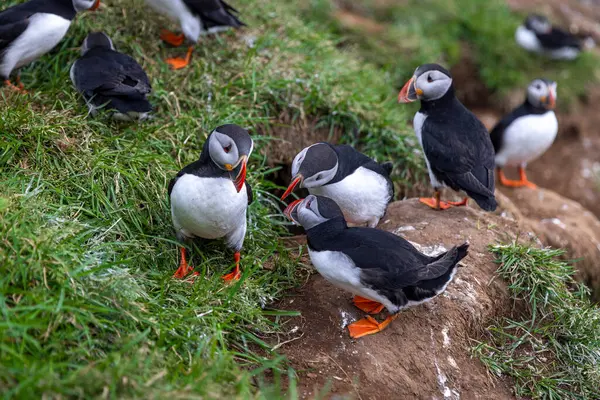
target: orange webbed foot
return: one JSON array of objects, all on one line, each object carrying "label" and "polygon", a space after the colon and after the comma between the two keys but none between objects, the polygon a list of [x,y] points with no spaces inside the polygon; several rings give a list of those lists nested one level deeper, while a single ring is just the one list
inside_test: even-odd
[{"label": "orange webbed foot", "polygon": [[537,185],[536,185],[529,181],[526,175],[525,169],[523,167],[519,167],[520,180],[511,180],[506,178],[501,168],[498,169],[498,175],[500,183],[504,186],[516,188],[525,187],[532,189],[537,189]]},{"label": "orange webbed foot", "polygon": [[450,201],[446,203],[454,207],[467,206],[468,204],[468,197],[466,197],[462,200],[458,202],[452,202]]},{"label": "orange webbed foot", "polygon": [[191,55],[193,51],[193,47],[190,47],[187,52],[185,58],[178,57],[174,58],[169,58],[165,60],[171,67],[171,68],[175,70],[182,69],[189,65],[191,59]]},{"label": "orange webbed foot", "polygon": [[430,198],[420,198],[419,201],[433,209],[440,210],[446,210],[452,207],[452,206],[453,205],[448,202],[442,201],[440,201],[434,197]]},{"label": "orange webbed foot", "polygon": [[354,305],[361,310],[369,314],[377,314],[382,311],[384,307],[381,303],[359,296],[355,296],[353,300]]},{"label": "orange webbed foot", "polygon": [[388,326],[397,316],[397,314],[387,317],[383,322],[379,323],[374,318],[370,316],[366,316],[365,318],[353,323],[348,326],[349,333],[352,338],[359,338],[365,336],[374,334],[380,332]]},{"label": "orange webbed foot", "polygon": [[222,276],[222,278],[225,282],[230,283],[239,280],[241,277],[241,273],[239,265],[241,257],[240,252],[236,252],[234,255],[235,266],[234,270],[230,273]]},{"label": "orange webbed foot", "polygon": [[177,47],[181,46],[184,42],[185,38],[183,34],[176,34],[168,30],[164,29],[162,31],[161,29],[160,39],[172,46]]},{"label": "orange webbed foot", "polygon": [[[186,257],[185,248],[181,246],[180,250],[181,258],[180,263],[178,268],[174,274],[173,277],[177,279],[182,279],[186,277],[189,273],[193,271],[193,267],[190,267],[187,262]],[[198,275],[198,273],[194,272],[194,276]]]},{"label": "orange webbed foot", "polygon": [[8,88],[16,92],[23,94],[27,94],[28,92],[24,89],[24,85],[20,82],[20,79],[17,79],[17,85],[15,85],[9,80],[5,80],[4,83]]}]

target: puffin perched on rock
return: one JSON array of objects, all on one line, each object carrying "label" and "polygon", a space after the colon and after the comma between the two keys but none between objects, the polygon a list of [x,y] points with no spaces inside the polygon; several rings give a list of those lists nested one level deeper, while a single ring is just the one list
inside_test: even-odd
[{"label": "puffin perched on rock", "polygon": [[115,111],[112,115],[114,119],[125,121],[140,120],[146,119],[152,107],[146,97],[151,91],[151,84],[146,74],[140,65],[131,57],[116,51],[110,38],[104,32],[96,32],[88,35],[84,41],[81,50],[82,56],[72,65],[70,73],[71,79],[75,87],[83,96],[92,115],[96,114],[97,110],[104,107]]},{"label": "puffin perched on rock", "polygon": [[460,202],[445,202],[440,200],[440,189],[447,186],[456,191],[463,190],[484,210],[493,211],[497,206],[494,194],[494,150],[487,130],[481,121],[455,97],[451,74],[438,64],[424,64],[416,69],[414,75],[404,86],[399,94],[399,102],[406,103],[421,100],[421,107],[415,116],[413,123],[415,132],[423,149],[431,182],[435,192],[434,198],[419,199],[421,202],[435,209],[445,209],[455,206],[466,206],[468,198],[466,197]]},{"label": "puffin perched on rock", "polygon": [[18,91],[24,92],[24,87],[18,74],[16,78],[16,85],[12,84],[9,79],[12,72],[34,61],[51,50],[62,40],[69,28],[71,23],[77,12],[88,10],[96,10],[99,6],[101,0],[30,0],[30,1],[10,7],[0,12],[0,79],[9,87]]},{"label": "puffin perched on rock", "polygon": [[170,58],[165,61],[174,69],[180,69],[185,67],[189,64],[193,50],[193,46],[198,40],[200,36],[226,30],[230,28],[238,28],[246,25],[237,18],[237,10],[222,0],[146,0],[154,9],[179,23],[183,33],[177,34],[164,29],[161,33],[161,39],[172,46],[178,47],[182,45],[186,39],[191,43],[187,51],[185,58]]},{"label": "puffin perched on rock", "polygon": [[307,147],[297,154],[293,161],[292,168],[292,181],[281,198],[283,200],[298,186],[306,188],[311,194],[325,196],[334,200],[340,207],[347,221],[357,225],[366,224],[374,229],[385,213],[387,206],[394,196],[394,188],[390,176],[393,166],[391,162],[380,164],[348,145],[332,145],[325,142],[320,142]]},{"label": "puffin perched on rock", "polygon": [[[558,131],[558,122],[554,110],[556,102],[557,83],[553,81],[539,78],[532,81],[528,86],[525,101],[522,105],[518,107],[500,121],[492,130],[490,135],[496,154],[495,159],[500,183],[506,186],[536,188],[536,186],[527,179],[525,169],[527,163],[539,157],[551,146],[555,139]],[[507,166],[518,167],[520,177],[519,181],[509,180],[505,178],[502,168]]]},{"label": "puffin perched on rock", "polygon": [[[531,14],[526,19],[523,25],[518,27],[515,34],[515,39],[520,46],[528,51],[543,55],[553,59],[572,60],[578,57],[586,43],[577,37],[559,28],[553,26],[547,18],[541,15],[535,14]],[[593,47],[593,42],[585,47]]]},{"label": "puffin perched on rock", "polygon": [[350,337],[357,338],[379,332],[397,318],[399,310],[428,301],[444,291],[457,272],[458,262],[466,256],[469,245],[465,243],[435,257],[428,256],[420,252],[406,240],[387,231],[361,227],[348,228],[340,207],[331,198],[310,195],[304,199],[293,202],[286,208],[285,213],[289,218],[303,226],[307,232],[308,251],[313,265],[324,278],[336,286],[351,292],[355,295],[353,304],[369,314],[376,314],[386,308],[390,315],[381,323],[369,316],[348,326]]},{"label": "puffin perched on rock", "polygon": [[[172,219],[178,239],[182,241],[194,238],[213,239],[224,238],[228,247],[234,251],[235,270],[222,277],[226,281],[238,280],[240,276],[240,251],[244,241],[247,223],[246,218],[247,207],[252,201],[252,189],[246,181],[247,161],[253,149],[253,141],[246,130],[234,124],[218,126],[209,136],[205,143],[199,159],[184,168],[169,182],[168,193],[170,197]],[[185,248],[181,246],[181,262],[173,277],[182,278],[194,270],[187,264]]]}]

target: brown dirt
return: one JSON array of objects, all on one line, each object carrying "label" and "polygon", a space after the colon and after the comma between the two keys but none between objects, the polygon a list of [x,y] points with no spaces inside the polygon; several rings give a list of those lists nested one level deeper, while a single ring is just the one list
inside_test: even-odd
[{"label": "brown dirt", "polygon": [[516,234],[517,226],[515,222],[497,215],[481,212],[471,208],[452,209],[444,212],[434,212],[413,199],[391,204],[380,228],[395,232],[420,245],[433,247],[442,245],[447,248],[467,240],[471,243],[468,256],[454,281],[445,293],[429,303],[407,310],[382,333],[357,340],[349,338],[345,325],[364,316],[352,305],[350,294],[334,287],[317,275],[312,277],[305,286],[281,301],[276,307],[282,309],[299,310],[303,315],[286,322],[290,332],[289,342],[280,346],[279,351],[287,356],[300,377],[299,392],[301,399],[313,398],[319,389],[330,383],[332,395],[363,399],[429,399],[434,398],[461,399],[513,398],[507,383],[493,379],[478,360],[471,358],[469,350],[472,345],[469,340],[491,317],[506,314],[510,306],[504,282],[493,279],[496,266],[486,246],[503,238],[505,234]]}]

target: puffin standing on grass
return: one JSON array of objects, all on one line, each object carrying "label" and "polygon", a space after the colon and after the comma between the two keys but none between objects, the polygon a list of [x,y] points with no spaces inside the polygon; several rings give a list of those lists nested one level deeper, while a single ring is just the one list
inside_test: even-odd
[{"label": "puffin standing on grass", "polygon": [[523,48],[531,52],[544,55],[552,59],[572,60],[578,57],[582,50],[583,44],[579,38],[559,28],[553,26],[547,18],[541,15],[533,14],[527,17],[523,25],[518,27],[515,34],[515,38],[518,44]]},{"label": "puffin standing on grass", "polygon": [[[554,110],[556,103],[556,94],[557,86],[556,82],[544,79],[535,79],[528,85],[525,101],[522,105],[518,107],[500,121],[492,130],[490,135],[496,154],[495,159],[500,183],[505,186],[514,187],[528,187],[534,189],[538,186],[528,181],[525,170],[527,163],[539,157],[551,146],[555,139],[558,131],[558,123]],[[505,177],[502,168],[507,166],[518,167],[520,177],[519,181],[510,180]]]},{"label": "puffin standing on grass", "polygon": [[[213,239],[224,238],[228,247],[234,251],[235,270],[222,277],[226,281],[238,280],[240,276],[240,251],[244,241],[247,223],[246,218],[247,207],[252,201],[252,189],[246,181],[246,165],[253,148],[253,141],[246,130],[234,124],[218,126],[209,136],[205,143],[199,160],[183,168],[169,184],[168,191],[170,198],[172,219],[178,239],[182,241],[194,238]],[[182,278],[194,270],[187,264],[185,247],[181,247],[181,262],[173,277]]]},{"label": "puffin standing on grass", "polygon": [[88,10],[96,10],[99,6],[101,0],[31,0],[24,3],[10,7],[0,12],[0,77],[6,86],[21,92],[25,92],[18,73],[16,79],[16,85],[12,84],[9,79],[12,72],[34,61],[51,50],[62,40],[69,28],[71,23],[77,12]]},{"label": "puffin standing on grass", "polygon": [[146,74],[140,65],[131,57],[116,51],[110,38],[104,32],[96,32],[88,35],[84,41],[81,50],[82,56],[72,65],[70,73],[71,79],[75,87],[83,96],[92,115],[96,115],[98,109],[105,107],[110,110],[115,110],[112,116],[115,119],[124,121],[145,120],[153,108],[145,96],[151,92],[151,85]]},{"label": "puffin standing on grass", "polygon": [[167,30],[162,30],[161,35],[161,39],[172,46],[178,47],[182,45],[186,39],[191,43],[187,51],[185,58],[170,58],[165,61],[174,69],[180,69],[185,67],[189,64],[193,50],[193,46],[198,40],[200,36],[226,30],[230,28],[238,28],[246,25],[237,18],[237,10],[222,0],[146,0],[149,4],[159,12],[178,22],[183,33],[176,34]]},{"label": "puffin standing on grass", "polygon": [[465,243],[435,257],[428,256],[420,252],[406,240],[387,231],[361,227],[349,228],[338,205],[331,198],[310,195],[304,199],[293,202],[286,208],[285,213],[289,218],[303,226],[307,232],[308,251],[312,264],[324,278],[336,286],[355,294],[354,303],[358,308],[369,314],[376,314],[386,308],[389,315],[382,323],[369,316],[348,326],[350,337],[357,338],[379,332],[396,319],[400,310],[428,301],[443,292],[456,273],[459,261],[466,256],[469,245]]},{"label": "puffin standing on grass", "polygon": [[332,145],[328,143],[322,142],[307,147],[297,154],[293,161],[292,168],[292,181],[281,198],[283,200],[298,186],[306,188],[311,194],[325,196],[334,200],[340,207],[347,221],[357,225],[366,224],[370,227],[375,228],[385,212],[394,195],[394,188],[390,176],[393,166],[391,162],[380,164],[348,145]]},{"label": "puffin standing on grass", "polygon": [[421,198],[421,202],[435,209],[445,209],[455,206],[467,206],[467,196],[460,202],[446,202],[440,200],[440,191],[445,185],[456,191],[462,190],[486,211],[493,211],[497,206],[494,194],[494,150],[487,130],[480,120],[456,98],[450,73],[438,64],[424,64],[416,69],[414,75],[404,86],[399,94],[399,102],[406,103],[421,100],[421,107],[415,116],[413,123],[415,132],[424,152],[431,182],[435,192],[434,198]]}]

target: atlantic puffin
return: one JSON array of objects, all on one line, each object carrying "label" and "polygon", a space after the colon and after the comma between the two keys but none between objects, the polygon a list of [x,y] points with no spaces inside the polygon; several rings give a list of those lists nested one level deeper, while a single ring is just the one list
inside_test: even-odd
[{"label": "atlantic puffin", "polygon": [[[214,129],[205,142],[199,159],[185,167],[169,182],[168,191],[170,198],[172,219],[178,240],[183,241],[194,238],[211,239],[224,238],[227,246],[234,251],[235,269],[222,277],[226,281],[238,280],[240,276],[240,253],[244,240],[247,226],[246,215],[247,208],[253,199],[251,186],[246,181],[247,162],[253,150],[253,141],[246,130],[234,124],[225,124]],[[185,247],[181,246],[181,262],[173,277],[182,278],[194,270],[187,264]]]},{"label": "atlantic puffin", "polygon": [[112,115],[114,119],[125,121],[142,120],[146,119],[152,107],[146,97],[151,91],[151,84],[146,74],[140,65],[131,57],[116,51],[111,39],[104,32],[95,32],[89,34],[84,40],[81,51],[82,56],[72,65],[70,72],[71,79],[78,92],[82,94],[92,115],[96,114],[98,109],[104,108],[114,111]]},{"label": "atlantic puffin", "polygon": [[96,10],[99,6],[101,0],[30,0],[30,1],[10,7],[0,12],[0,77],[6,86],[18,91],[25,92],[18,73],[15,85],[10,82],[10,76],[12,72],[34,61],[51,50],[62,40],[69,28],[71,23],[77,12],[88,10]]},{"label": "atlantic puffin", "polygon": [[456,191],[462,190],[486,211],[493,211],[497,206],[494,194],[494,150],[487,130],[481,121],[457,99],[454,92],[452,76],[446,69],[436,64],[424,64],[416,69],[414,75],[404,86],[399,94],[399,102],[406,103],[421,100],[421,108],[415,115],[413,123],[416,135],[423,149],[431,183],[435,193],[434,198],[419,199],[421,202],[435,209],[445,209],[455,206],[467,206],[467,196],[461,202],[445,202],[440,200],[440,189],[447,186]]},{"label": "atlantic puffin", "polygon": [[[496,154],[495,159],[499,180],[502,185],[513,187],[527,187],[535,189],[536,185],[530,182],[527,178],[525,170],[527,163],[539,157],[551,146],[555,139],[558,131],[558,123],[555,113],[557,82],[540,78],[534,80],[529,84],[524,103],[501,120],[492,130],[490,135]],[[520,177],[519,181],[509,180],[505,177],[502,168],[507,166],[518,167]]]},{"label": "atlantic puffin", "polygon": [[173,46],[178,47],[182,45],[186,39],[191,43],[187,51],[185,58],[170,58],[165,61],[174,69],[180,69],[185,67],[189,64],[193,50],[193,46],[198,40],[200,36],[226,30],[230,28],[239,28],[246,25],[237,18],[237,10],[222,0],[146,0],[154,9],[179,23],[183,33],[176,34],[167,30],[162,30],[160,37],[165,42]]},{"label": "atlantic puffin", "polygon": [[324,142],[320,142],[307,147],[295,156],[292,165],[292,180],[287,189],[281,198],[283,201],[297,186],[307,188],[311,194],[324,196],[332,198],[340,207],[347,221],[357,225],[367,225],[374,228],[385,213],[387,206],[394,196],[394,188],[390,176],[393,166],[391,162],[380,164],[348,145],[334,145]]},{"label": "atlantic puffin", "polygon": [[518,26],[515,34],[515,38],[518,44],[523,48],[528,51],[546,56],[552,59],[572,60],[578,57],[582,50],[583,44],[579,38],[559,28],[553,26],[547,18],[541,15],[535,14],[531,14],[526,19],[523,25]]},{"label": "atlantic puffin", "polygon": [[465,243],[435,257],[428,256],[420,252],[405,239],[387,231],[362,227],[348,227],[340,208],[332,199],[321,196],[308,195],[305,199],[295,201],[286,208],[285,213],[289,218],[303,226],[307,232],[308,251],[312,264],[323,277],[334,285],[355,294],[354,303],[359,309],[369,314],[376,314],[386,308],[390,315],[381,323],[369,316],[350,325],[348,329],[352,339],[379,332],[398,316],[399,310],[428,301],[444,291],[457,272],[458,262],[466,256],[469,244]]}]

